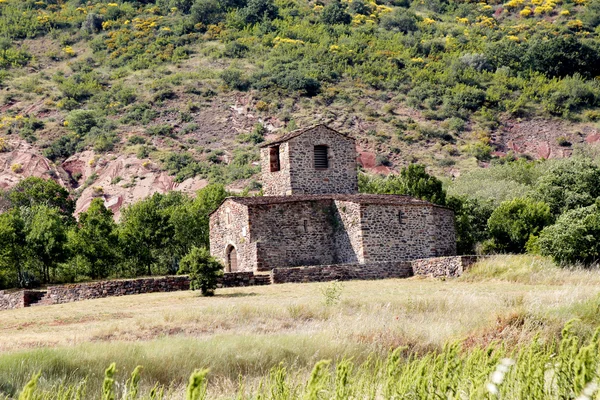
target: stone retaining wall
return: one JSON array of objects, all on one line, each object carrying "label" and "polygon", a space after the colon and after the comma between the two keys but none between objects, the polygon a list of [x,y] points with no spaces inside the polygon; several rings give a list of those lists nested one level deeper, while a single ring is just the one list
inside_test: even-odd
[{"label": "stone retaining wall", "polygon": [[3,310],[26,307],[33,303],[37,302],[46,293],[42,291],[28,290],[20,290],[18,291],[0,291],[0,310]]},{"label": "stone retaining wall", "polygon": [[413,275],[410,262],[391,262],[389,263],[359,264],[344,264],[320,266],[309,266],[289,268],[277,268],[273,269],[271,275],[273,283],[286,283],[319,282],[337,280],[368,280],[394,278],[405,278]]},{"label": "stone retaining wall", "polygon": [[24,291],[9,292],[5,291],[0,291],[0,310],[4,310],[16,308],[20,308],[24,307]]},{"label": "stone retaining wall", "polygon": [[414,275],[430,276],[435,277],[457,277],[463,274],[466,269],[477,261],[482,257],[470,255],[470,256],[439,257],[415,260],[411,262]]},{"label": "stone retaining wall", "polygon": [[47,292],[43,299],[35,305],[42,305],[66,303],[83,300],[117,296],[132,295],[145,293],[178,291],[189,289],[189,280],[187,276],[171,276],[159,278],[148,278],[125,280],[102,281],[98,282],[52,286],[48,287]]}]

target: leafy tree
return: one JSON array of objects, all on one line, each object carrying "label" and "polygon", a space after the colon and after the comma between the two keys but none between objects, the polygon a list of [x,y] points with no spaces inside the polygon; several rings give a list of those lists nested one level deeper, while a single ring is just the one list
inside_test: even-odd
[{"label": "leafy tree", "polygon": [[553,216],[551,213],[550,208],[546,203],[533,200],[526,198],[517,198],[503,203],[493,211],[487,223],[492,242],[491,244],[493,249],[506,252],[521,253],[525,251],[525,246],[530,238],[538,236],[542,229],[553,222]]},{"label": "leafy tree", "polygon": [[223,201],[229,194],[221,184],[211,184],[198,191],[195,199],[179,206],[173,209],[170,220],[175,232],[173,238],[179,248],[178,253],[182,255],[187,254],[193,246],[209,248],[209,216]]},{"label": "leafy tree", "polygon": [[83,264],[83,268],[79,268],[85,275],[93,279],[105,278],[110,275],[117,262],[119,245],[118,241],[117,226],[114,221],[112,211],[106,208],[102,199],[96,198],[92,202],[88,210],[79,215],[79,222],[77,226],[69,232],[69,246],[72,254],[75,256],[77,264]]},{"label": "leafy tree", "polygon": [[552,257],[555,262],[562,265],[580,262],[586,264],[591,264],[600,261],[600,242],[598,239],[600,236],[600,204],[598,201],[593,205],[568,211],[560,216],[554,225],[546,227],[540,234],[536,244],[539,249],[541,254]]},{"label": "leafy tree", "polygon": [[369,178],[365,175],[359,176],[359,191],[366,193],[408,195],[437,204],[446,205],[446,193],[443,188],[440,180],[426,172],[424,165],[418,164],[412,164],[407,167],[402,169],[400,175],[390,175],[384,178]]},{"label": "leafy tree", "polygon": [[75,208],[75,202],[70,196],[68,191],[56,182],[50,179],[46,180],[38,177],[28,177],[20,182],[6,194],[11,206],[16,208],[25,207],[32,207],[38,205],[45,205],[49,207],[57,208],[65,219],[70,221]]},{"label": "leafy tree", "polygon": [[7,212],[0,214],[0,288],[12,287],[22,282],[22,268],[26,256],[24,223],[18,211],[14,209]]},{"label": "leafy tree", "polygon": [[144,273],[152,276],[154,267],[154,273],[163,273],[176,272],[179,259],[178,244],[173,238],[175,234],[175,229],[171,221],[171,215],[174,209],[184,203],[187,198],[179,192],[171,192],[165,195],[157,193],[150,197],[128,207],[123,210],[121,223],[119,227],[119,237],[125,260],[125,266],[131,268],[129,273],[136,275]]},{"label": "leafy tree", "polygon": [[540,72],[550,77],[564,77],[578,73],[587,77],[597,76],[600,72],[600,57],[597,50],[585,43],[574,35],[561,35],[550,39],[543,37],[539,37],[535,38],[529,42],[527,51],[524,56],[524,61],[525,65],[535,71]]},{"label": "leafy tree", "polygon": [[476,245],[483,242],[488,239],[489,235],[487,227],[487,221],[491,215],[494,208],[490,201],[481,201],[464,196],[459,197],[451,196],[447,196],[446,205],[454,211],[457,247],[458,254],[474,254],[476,249]]},{"label": "leafy tree", "polygon": [[51,207],[47,205],[36,205],[22,211],[25,224],[25,242],[28,257],[27,264],[31,269],[37,271],[42,282],[47,283],[51,282],[54,273],[59,263],[66,261],[67,257],[66,245],[67,241],[67,233],[63,216],[59,209]]},{"label": "leafy tree", "polygon": [[576,157],[553,163],[546,173],[540,177],[535,187],[535,194],[536,199],[543,201],[549,205],[553,214],[558,215],[568,210],[593,204],[600,195],[600,168],[591,159]]},{"label": "leafy tree", "polygon": [[321,21],[328,25],[345,24],[349,24],[352,20],[351,15],[346,12],[346,6],[338,0],[334,0],[323,8],[321,15]]},{"label": "leafy tree", "polygon": [[196,0],[191,8],[190,12],[192,19],[193,23],[201,23],[205,25],[216,24],[222,20],[224,16],[224,10],[221,3],[217,0]]},{"label": "leafy tree", "polygon": [[273,0],[248,0],[247,6],[240,10],[240,13],[246,24],[255,24],[263,20],[272,20],[278,17],[278,10],[277,6],[273,2]]},{"label": "leafy tree", "polygon": [[224,267],[218,260],[211,256],[208,250],[204,248],[193,247],[189,253],[183,257],[180,263],[180,268],[179,273],[183,274],[188,273],[190,277],[190,286],[192,290],[201,290],[202,295],[207,296],[212,296],[217,286],[218,280],[223,274]]}]

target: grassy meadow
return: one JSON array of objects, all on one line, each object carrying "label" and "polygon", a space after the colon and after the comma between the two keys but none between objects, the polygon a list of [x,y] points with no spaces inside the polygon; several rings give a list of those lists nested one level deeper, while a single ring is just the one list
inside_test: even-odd
[{"label": "grassy meadow", "polygon": [[[16,397],[35,372],[42,372],[37,384],[40,391],[54,390],[62,384],[78,386],[85,380],[89,398],[100,392],[106,367],[117,362],[116,388],[121,391],[135,366],[143,365],[139,387],[147,393],[157,383],[164,386],[166,398],[182,398],[189,376],[195,369],[208,368],[208,398],[241,398],[240,393],[255,394],[259,398],[336,398],[324,382],[335,382],[344,367],[361,390],[342,398],[391,397],[401,380],[390,381],[390,367],[404,376],[424,376],[424,366],[439,365],[441,374],[451,360],[461,365],[458,375],[478,373],[462,391],[472,398],[481,398],[483,385],[504,356],[518,358],[540,350],[539,362],[551,355],[566,323],[576,318],[570,325],[572,335],[582,341],[566,350],[579,354],[586,339],[597,352],[595,328],[600,325],[600,271],[559,269],[546,259],[530,256],[498,256],[480,263],[460,279],[446,280],[418,277],[402,280],[362,281],[335,283],[290,284],[259,287],[219,289],[213,298],[200,297],[194,292],[179,292],[110,298],[60,305],[0,312],[0,396]],[[506,390],[513,390],[508,398],[524,398],[520,387],[505,385]],[[286,395],[276,396],[273,387],[287,381]],[[311,384],[319,386],[317,397],[307,396]],[[513,370],[523,374],[518,361]],[[332,364],[319,364],[319,360],[331,360]],[[261,397],[261,390],[271,393]]]}]

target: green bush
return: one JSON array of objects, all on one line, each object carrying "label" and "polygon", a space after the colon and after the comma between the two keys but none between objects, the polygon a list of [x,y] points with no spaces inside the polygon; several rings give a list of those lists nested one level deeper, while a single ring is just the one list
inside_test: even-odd
[{"label": "green bush", "polygon": [[551,214],[550,207],[545,203],[525,198],[519,198],[501,203],[499,207],[494,210],[487,223],[490,236],[492,241],[491,245],[493,249],[502,252],[521,253],[525,251],[525,246],[531,237],[537,237],[542,229],[553,222],[553,215]]},{"label": "green bush", "polygon": [[217,259],[211,256],[209,251],[205,248],[193,247],[181,260],[179,273],[184,274],[189,274],[190,280],[190,288],[193,290],[200,290],[203,296],[212,296],[217,286],[218,280],[223,274],[224,267]]},{"label": "green bush", "polygon": [[553,258],[553,260],[559,264],[569,264],[580,263],[589,264],[598,262],[600,259],[600,242],[598,239],[600,236],[600,204],[597,202],[593,205],[568,211],[560,216],[554,225],[545,228],[540,234],[536,244],[542,254]]},{"label": "green bush", "polygon": [[351,15],[346,12],[346,6],[342,4],[339,0],[332,0],[328,5],[323,8],[321,15],[321,21],[326,24],[330,25],[343,24],[349,24],[352,20]]},{"label": "green bush", "polygon": [[413,32],[418,30],[417,21],[415,14],[409,11],[399,9],[395,9],[392,13],[389,13],[383,16],[381,20],[381,25],[384,29],[389,30],[394,30],[399,31],[403,33],[408,33]]},{"label": "green bush", "polygon": [[550,168],[540,177],[536,184],[534,196],[549,205],[553,214],[558,215],[568,210],[593,204],[600,195],[600,168],[596,163],[589,159],[578,157],[557,161],[551,164]]}]

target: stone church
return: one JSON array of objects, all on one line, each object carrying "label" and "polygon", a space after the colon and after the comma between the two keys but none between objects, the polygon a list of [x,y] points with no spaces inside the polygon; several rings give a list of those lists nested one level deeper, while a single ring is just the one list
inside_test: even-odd
[{"label": "stone church", "polygon": [[318,125],[291,132],[274,141],[261,145],[261,162],[264,197],[229,197],[210,215],[210,253],[224,263],[227,272],[242,271],[269,271],[274,268],[342,264],[364,264],[366,269],[371,264],[456,255],[454,216],[450,209],[408,196],[358,194],[356,145],[354,139],[323,125]]}]

